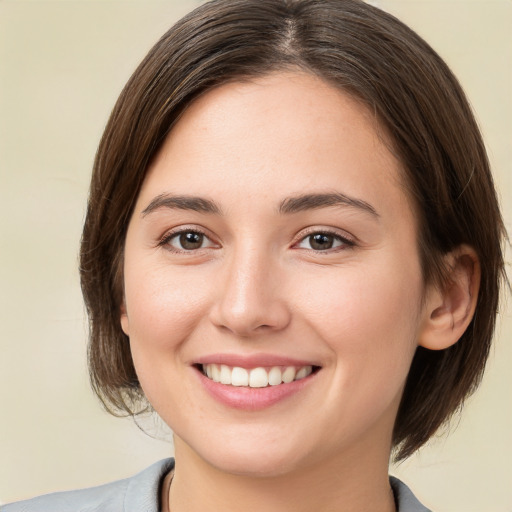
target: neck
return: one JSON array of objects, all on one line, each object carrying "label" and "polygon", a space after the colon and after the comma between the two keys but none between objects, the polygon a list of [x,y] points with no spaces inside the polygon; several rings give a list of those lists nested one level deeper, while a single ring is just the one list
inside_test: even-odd
[{"label": "neck", "polygon": [[[339,512],[343,511],[360,512],[371,510],[375,512],[395,512],[395,504],[388,477],[388,451],[375,458],[375,450],[353,450],[354,453],[345,453],[343,458],[322,459],[321,463],[308,464],[307,467],[299,467],[280,475],[262,476],[233,474],[215,467],[200,457],[181,439],[175,438],[176,466],[169,496],[169,503],[171,512],[193,512],[200,510],[231,512],[242,510],[246,512],[308,512],[315,510],[325,512]],[[364,453],[372,455],[365,457]]]}]

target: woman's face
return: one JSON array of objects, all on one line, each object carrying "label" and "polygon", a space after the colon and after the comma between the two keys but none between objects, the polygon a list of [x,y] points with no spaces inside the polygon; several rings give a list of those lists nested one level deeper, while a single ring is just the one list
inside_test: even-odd
[{"label": "woman's face", "polygon": [[264,475],[282,473],[313,464],[339,461],[371,454],[388,457],[391,433],[402,390],[426,314],[421,307],[424,290],[417,246],[417,225],[402,181],[400,165],[379,136],[375,119],[360,103],[312,75],[288,72],[221,86],[194,102],[169,135],[147,175],[130,222],[125,245],[125,301],[121,318],[123,330],[129,335],[135,368],[148,400],[175,432],[176,450],[195,454],[207,463],[228,472]]}]

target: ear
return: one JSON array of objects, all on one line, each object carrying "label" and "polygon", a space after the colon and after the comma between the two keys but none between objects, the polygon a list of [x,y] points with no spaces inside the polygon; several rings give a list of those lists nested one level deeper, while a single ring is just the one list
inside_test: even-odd
[{"label": "ear", "polygon": [[126,306],[124,297],[120,307],[120,321],[123,332],[128,336],[129,336],[129,321],[127,313]]},{"label": "ear", "polygon": [[456,343],[463,334],[471,321],[475,311],[480,283],[480,266],[477,254],[470,246],[462,245],[445,256],[445,265],[449,270],[446,282],[441,284],[442,288],[433,285],[428,291],[425,300],[424,320],[420,334],[418,344],[428,349],[435,350],[442,350]]}]

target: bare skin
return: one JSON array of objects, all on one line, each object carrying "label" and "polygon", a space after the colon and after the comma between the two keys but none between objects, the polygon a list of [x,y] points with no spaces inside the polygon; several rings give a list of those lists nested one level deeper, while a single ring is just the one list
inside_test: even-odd
[{"label": "bare skin", "polygon": [[[401,165],[388,149],[372,115],[355,100],[308,73],[279,73],[248,82],[227,84],[205,94],[190,107],[168,137],[146,176],[128,230],[125,249],[125,300],[120,317],[123,329],[129,337],[135,366],[146,396],[175,434],[176,467],[163,509],[178,512],[205,510],[260,512],[358,511],[393,512],[395,505],[387,474],[393,426],[408,370],[417,345],[438,349],[454,344],[471,318],[478,287],[478,268],[473,253],[465,247],[453,259],[456,280],[447,292],[424,286],[417,246],[417,222],[403,183]],[[233,367],[249,374],[255,368],[283,370],[290,365],[307,373],[296,381],[256,388],[235,382]],[[230,382],[222,383],[205,374],[213,367],[227,366]]]}]

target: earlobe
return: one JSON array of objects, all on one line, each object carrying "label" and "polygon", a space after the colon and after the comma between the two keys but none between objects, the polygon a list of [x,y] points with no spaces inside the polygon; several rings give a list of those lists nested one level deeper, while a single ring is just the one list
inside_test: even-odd
[{"label": "earlobe", "polygon": [[123,301],[120,307],[120,313],[121,313],[120,317],[120,321],[123,332],[128,336],[129,336],[129,321],[124,300]]},{"label": "earlobe", "polygon": [[433,350],[442,350],[456,343],[460,338],[467,328],[473,317],[476,307],[480,282],[480,266],[478,257],[471,247],[463,245],[446,255],[446,264],[449,271],[448,278],[441,288],[433,287],[428,291],[425,303],[425,316],[418,343],[425,348]]}]

